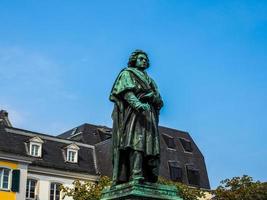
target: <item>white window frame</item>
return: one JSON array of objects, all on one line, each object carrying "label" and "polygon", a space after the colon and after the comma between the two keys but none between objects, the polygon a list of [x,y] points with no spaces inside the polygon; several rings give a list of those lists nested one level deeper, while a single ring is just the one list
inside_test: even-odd
[{"label": "white window frame", "polygon": [[[36,136],[36,137],[31,138],[29,141],[29,152],[28,152],[30,156],[37,157],[41,157],[42,155],[42,145],[44,142],[42,139]],[[34,151],[35,146],[39,146],[38,147],[37,153],[36,151]]]},{"label": "white window frame", "polygon": [[9,171],[8,178],[8,187],[6,188],[3,187],[4,177],[4,173],[1,172],[0,177],[0,190],[8,190],[8,192],[11,188],[12,178],[12,169],[5,166],[0,166],[0,171],[8,170]]},{"label": "white window frame", "polygon": [[[64,148],[65,152],[64,154],[65,158],[66,163],[67,162],[74,163],[78,163],[78,153],[79,149],[80,149],[78,145],[74,143],[73,143],[69,145]],[[73,154],[74,152],[74,156],[72,157],[70,157],[72,152]],[[74,159],[71,159],[72,158]]]},{"label": "white window frame", "polygon": [[[37,198],[37,188],[38,180],[37,180],[33,178],[27,178],[26,187],[26,193],[25,191],[26,196],[25,199],[28,200],[36,200]],[[31,186],[30,188],[31,185],[31,182],[29,184],[29,189],[27,194],[27,189],[28,185],[27,187],[28,183],[28,179],[29,181],[35,181],[36,182],[34,190],[34,198],[31,198],[30,195],[31,189],[30,191]]]},{"label": "white window frame", "polygon": [[30,155],[36,157],[41,157],[41,145],[36,143],[31,143],[30,146]]},{"label": "white window frame", "polygon": [[[42,147],[42,145],[38,143],[34,142],[31,142],[30,145],[30,155],[36,157],[41,157]],[[34,147],[38,147],[37,154],[36,153],[35,155],[36,151],[33,152]]]},{"label": "white window frame", "polygon": [[[51,194],[51,190],[52,184],[55,184],[53,190],[54,188],[53,200],[56,200],[56,192],[55,188],[56,190],[56,185],[59,185],[59,188],[62,184],[63,183],[56,182],[52,182],[50,183],[49,194],[49,200],[50,200]],[[62,193],[63,192],[59,191],[59,200],[63,199],[62,198]]]},{"label": "white window frame", "polygon": [[[78,156],[78,150],[71,149],[67,149],[67,161],[73,163],[77,163],[78,159],[77,160]],[[69,157],[71,156],[71,153],[74,153],[74,156],[73,157]],[[72,160],[71,158],[72,158],[74,159]]]}]

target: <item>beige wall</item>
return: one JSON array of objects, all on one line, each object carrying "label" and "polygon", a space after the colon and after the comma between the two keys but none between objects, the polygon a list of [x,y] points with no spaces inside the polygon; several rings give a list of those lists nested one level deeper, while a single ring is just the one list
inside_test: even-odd
[{"label": "beige wall", "polygon": [[20,189],[18,193],[16,193],[16,200],[23,200],[25,199],[26,191],[26,185],[27,177],[28,171],[27,173],[28,168],[28,164],[22,164],[22,163],[18,165],[18,167],[20,170]]},{"label": "beige wall", "polygon": [[[28,178],[31,178],[37,180],[37,185],[36,192],[39,200],[49,200],[50,192],[50,184],[53,182],[55,182],[63,184],[65,186],[72,187],[72,182],[73,184],[74,179],[64,178],[48,175],[50,176],[42,175],[38,174],[28,173]],[[67,197],[63,199],[66,200],[72,200],[72,198],[68,197]]]}]

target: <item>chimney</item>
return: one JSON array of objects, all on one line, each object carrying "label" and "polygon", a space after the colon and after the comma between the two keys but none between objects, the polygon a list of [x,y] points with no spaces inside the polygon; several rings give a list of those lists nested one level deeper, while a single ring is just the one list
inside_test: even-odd
[{"label": "chimney", "polygon": [[9,126],[7,127],[12,127],[12,125],[9,120],[8,116],[8,112],[5,110],[0,110],[0,125]]}]

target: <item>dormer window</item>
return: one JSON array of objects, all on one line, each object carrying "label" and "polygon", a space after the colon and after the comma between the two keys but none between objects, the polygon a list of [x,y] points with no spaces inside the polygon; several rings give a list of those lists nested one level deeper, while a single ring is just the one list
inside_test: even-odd
[{"label": "dormer window", "polygon": [[76,156],[77,152],[72,150],[68,150],[67,153],[67,161],[71,162],[75,162],[76,164],[77,160],[77,154]]},{"label": "dormer window", "polygon": [[99,135],[101,141],[104,141],[110,139],[112,136],[112,134],[110,130],[108,129],[102,128],[98,128],[97,131]]},{"label": "dormer window", "polygon": [[40,154],[40,145],[34,144],[32,144],[31,147],[31,155],[34,156],[38,157]]},{"label": "dormer window", "polygon": [[196,168],[192,165],[188,165],[186,166],[187,172],[188,182],[190,185],[199,186],[200,184],[200,174],[199,169]]},{"label": "dormer window", "polygon": [[74,143],[72,144],[71,144],[66,147],[65,148],[66,156],[66,160],[67,162],[76,163],[78,162],[78,151],[80,148]]},{"label": "dormer window", "polygon": [[174,143],[174,138],[168,135],[164,134],[162,134],[164,140],[166,144],[169,149],[174,149],[175,151],[176,147],[175,142]]},{"label": "dormer window", "polygon": [[74,128],[71,133],[71,136],[75,135],[78,129],[79,128]]},{"label": "dormer window", "polygon": [[36,137],[31,138],[29,141],[29,155],[36,157],[41,157],[42,155],[42,144],[44,143],[42,139],[36,136]]},{"label": "dormer window", "polygon": [[175,181],[182,182],[182,169],[178,163],[177,161],[169,161],[168,164],[169,164],[170,178],[171,180]]},{"label": "dormer window", "polygon": [[187,140],[183,138],[179,138],[180,141],[182,145],[184,150],[187,152],[192,152],[193,150],[192,145],[190,141],[191,140]]}]

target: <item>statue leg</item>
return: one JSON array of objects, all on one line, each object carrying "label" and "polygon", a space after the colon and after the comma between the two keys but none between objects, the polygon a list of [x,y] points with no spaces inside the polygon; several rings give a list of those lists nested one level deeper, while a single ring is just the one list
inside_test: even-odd
[{"label": "statue leg", "polygon": [[127,151],[116,149],[116,152],[114,149],[113,164],[113,168],[112,181],[112,185],[114,186],[121,183],[128,182],[129,180],[130,175],[129,158],[130,157],[128,151]]},{"label": "statue leg", "polygon": [[159,174],[159,169],[160,161],[158,156],[148,156],[147,158],[146,156],[146,161],[144,166],[145,170],[146,178],[145,176],[146,181],[154,183],[157,182]]},{"label": "statue leg", "polygon": [[120,153],[118,149],[119,148],[115,148],[113,151],[113,166],[112,181],[113,185],[116,185],[118,183],[118,179],[120,167],[119,158],[120,160]]},{"label": "statue leg", "polygon": [[144,180],[143,173],[142,164],[143,166],[143,157],[142,152],[134,150],[131,150],[129,155],[130,159],[130,180]]}]

